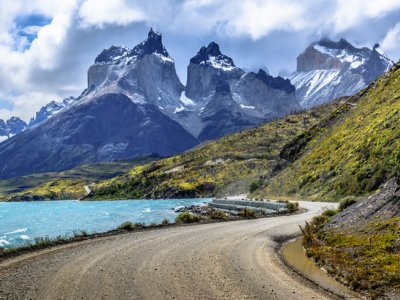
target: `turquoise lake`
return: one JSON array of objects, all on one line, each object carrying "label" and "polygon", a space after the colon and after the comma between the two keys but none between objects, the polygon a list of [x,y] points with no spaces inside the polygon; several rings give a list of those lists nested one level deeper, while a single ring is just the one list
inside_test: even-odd
[{"label": "turquoise lake", "polygon": [[59,235],[71,235],[74,231],[81,230],[85,230],[91,233],[97,233],[112,230],[125,221],[142,222],[147,224],[154,223],[161,223],[166,218],[173,223],[177,214],[172,209],[181,206],[186,206],[194,204],[199,204],[211,201],[211,199],[173,199],[171,200],[132,200],[110,201],[95,201],[91,202],[74,200],[56,201],[21,202],[0,202],[0,247],[8,248],[9,247],[20,246],[32,240],[36,237],[55,237]]}]

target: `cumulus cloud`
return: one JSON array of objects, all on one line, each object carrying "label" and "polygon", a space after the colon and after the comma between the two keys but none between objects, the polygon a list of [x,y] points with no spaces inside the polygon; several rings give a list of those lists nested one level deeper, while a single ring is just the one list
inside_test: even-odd
[{"label": "cumulus cloud", "polygon": [[128,4],[127,1],[119,0],[115,0],[111,1],[107,0],[88,0],[83,3],[79,11],[79,15],[82,19],[82,24],[84,27],[91,26],[97,26],[102,27],[108,24],[124,25],[128,24],[132,22],[144,21],[146,20],[146,16],[138,6],[133,7]]},{"label": "cumulus cloud", "polygon": [[[177,69],[183,80],[188,61],[202,45],[214,40],[221,43],[223,51],[232,56],[237,64],[247,69],[254,69],[265,65],[275,74],[282,70],[289,72],[294,69],[297,54],[310,42],[324,36],[335,38],[344,37],[361,45],[371,45],[382,40],[382,47],[394,56],[398,55],[399,49],[400,24],[397,17],[400,10],[400,0],[251,0],[247,1],[237,0],[146,0],[57,0],[1,0],[0,5],[0,100],[0,118],[18,115],[27,120],[44,104],[71,95],[77,96],[86,86],[86,70],[100,51],[113,44],[133,46],[144,38],[148,28],[152,26],[163,32],[166,45],[171,54],[176,55]],[[30,16],[41,16],[49,20],[44,24],[29,24]],[[18,24],[21,15],[27,24]]]},{"label": "cumulus cloud", "polygon": [[[395,27],[390,28],[386,35],[382,41],[381,46],[385,51],[392,52],[392,51],[400,49],[400,22],[393,26]],[[397,58],[399,58],[400,56],[398,52],[397,54]]]}]

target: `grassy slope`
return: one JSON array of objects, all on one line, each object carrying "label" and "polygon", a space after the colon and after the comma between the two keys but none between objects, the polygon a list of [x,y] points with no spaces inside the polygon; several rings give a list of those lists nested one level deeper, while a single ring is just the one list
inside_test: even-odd
[{"label": "grassy slope", "polygon": [[[307,250],[307,255],[311,257],[330,274],[339,279],[353,289],[372,299],[383,297],[390,298],[400,292],[400,217],[379,218],[375,215],[369,216],[370,220],[359,225],[351,226],[341,223],[334,223],[345,225],[345,228],[326,229],[324,225],[331,221],[335,211],[326,211],[320,216],[314,218],[311,223],[306,225],[303,229],[304,236],[303,243]],[[379,211],[379,207],[375,209]]]},{"label": "grassy slope", "polygon": [[[252,182],[256,188],[261,178],[268,178],[281,170],[288,162],[280,154],[285,145],[299,135],[311,129],[313,135],[317,135],[325,130],[315,125],[328,118],[332,122],[344,111],[348,109],[345,98],[343,100],[308,111],[288,116],[250,130],[227,136],[177,156],[134,168],[128,174],[101,183],[95,186],[96,193],[91,198],[134,198],[143,197],[150,198],[193,197],[240,193],[248,192]],[[300,154],[302,149],[295,149]]]},{"label": "grassy slope", "polygon": [[357,103],[342,121],[332,126],[330,130],[322,137],[309,144],[307,152],[290,166],[271,180],[264,189],[263,194],[274,195],[288,195],[336,200],[346,195],[362,195],[367,194],[379,187],[384,182],[400,169],[400,68],[397,66],[364,91],[353,97],[348,101]]},{"label": "grassy slope", "polygon": [[28,199],[35,195],[37,199],[75,199],[83,197],[85,194],[84,185],[87,185],[117,176],[129,171],[135,165],[148,162],[155,159],[155,157],[150,157],[142,159],[125,161],[108,162],[104,162],[88,165],[83,165],[63,172],[43,173],[28,175],[4,180],[0,180],[0,199],[6,200],[12,198],[16,201],[22,197]]}]

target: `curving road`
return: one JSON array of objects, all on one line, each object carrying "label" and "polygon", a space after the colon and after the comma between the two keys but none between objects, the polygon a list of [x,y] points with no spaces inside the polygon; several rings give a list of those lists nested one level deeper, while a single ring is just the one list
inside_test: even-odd
[{"label": "curving road", "polygon": [[308,208],[308,213],[253,220],[177,227],[131,233],[71,244],[29,254],[5,261],[0,264],[0,299],[236,299],[332,299],[329,295],[312,287],[305,281],[290,275],[276,257],[274,239],[279,236],[291,235],[299,231],[297,226],[322,210],[328,204],[302,202],[300,206]]}]

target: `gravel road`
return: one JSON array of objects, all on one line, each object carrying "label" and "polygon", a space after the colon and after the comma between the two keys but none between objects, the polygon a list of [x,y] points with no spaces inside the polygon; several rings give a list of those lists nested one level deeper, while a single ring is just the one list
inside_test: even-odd
[{"label": "gravel road", "polygon": [[0,299],[239,299],[329,299],[333,297],[292,274],[280,262],[276,255],[277,237],[291,235],[298,233],[298,226],[330,204],[301,202],[301,206],[309,209],[306,213],[289,216],[283,216],[253,220],[175,227],[137,232],[80,242],[23,255],[0,263]]}]

